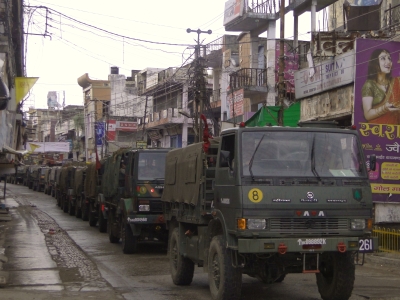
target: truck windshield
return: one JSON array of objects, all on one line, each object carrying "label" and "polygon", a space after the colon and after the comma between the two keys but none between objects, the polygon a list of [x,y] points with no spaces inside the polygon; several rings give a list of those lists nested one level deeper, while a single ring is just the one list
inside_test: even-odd
[{"label": "truck windshield", "polygon": [[[279,132],[242,132],[242,147],[241,151],[242,167],[242,172],[244,176],[249,176],[252,172],[254,176],[278,176],[315,177],[317,173],[319,177],[362,177],[366,176],[366,169],[362,162],[358,139],[355,134],[335,133],[295,132]],[[250,169],[249,163],[253,157],[253,162]]]},{"label": "truck windshield", "polygon": [[143,153],[139,153],[138,170],[138,179],[141,180],[164,179],[165,173],[165,165],[166,153],[147,153],[141,152]]}]

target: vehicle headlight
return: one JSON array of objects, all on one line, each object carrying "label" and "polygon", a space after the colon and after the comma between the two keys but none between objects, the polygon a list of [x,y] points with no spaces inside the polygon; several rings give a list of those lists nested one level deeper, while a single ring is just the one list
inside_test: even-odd
[{"label": "vehicle headlight", "polygon": [[247,228],[250,229],[256,229],[261,230],[266,228],[266,220],[264,219],[247,219]]},{"label": "vehicle headlight", "polygon": [[139,205],[139,211],[150,211],[150,205]]},{"label": "vehicle headlight", "polygon": [[351,219],[351,229],[354,230],[361,230],[365,229],[366,225],[366,223],[365,219]]}]

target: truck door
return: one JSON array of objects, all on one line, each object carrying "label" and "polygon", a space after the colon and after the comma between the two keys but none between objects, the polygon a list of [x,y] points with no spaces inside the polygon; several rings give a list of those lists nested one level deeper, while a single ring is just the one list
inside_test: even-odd
[{"label": "truck door", "polygon": [[129,197],[129,196],[133,194],[133,180],[135,172],[135,167],[134,169],[135,163],[135,154],[134,152],[130,152],[125,156],[124,160],[126,160],[126,164],[125,183],[125,195]]},{"label": "truck door", "polygon": [[[238,187],[236,184],[237,171],[236,154],[236,136],[233,132],[233,134],[225,135],[221,138],[221,143],[220,148],[215,177],[215,187],[216,193],[215,197],[214,206],[218,209],[224,210],[228,209],[229,210],[234,208],[241,204]],[[224,156],[225,160],[221,157]]]}]

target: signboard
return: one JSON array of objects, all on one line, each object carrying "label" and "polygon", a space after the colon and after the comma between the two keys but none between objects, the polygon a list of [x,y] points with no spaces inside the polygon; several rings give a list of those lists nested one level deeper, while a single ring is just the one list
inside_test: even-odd
[{"label": "signboard", "polygon": [[104,124],[103,122],[95,122],[95,135],[96,145],[99,146],[103,144],[104,135],[105,131]]},{"label": "signboard", "polygon": [[[70,142],[39,142],[29,143],[28,141],[27,149],[33,149],[34,154],[35,153],[54,152],[65,152],[69,153],[72,148]],[[35,146],[32,148],[31,144]]]},{"label": "signboard", "polygon": [[328,90],[354,82],[354,50],[337,56],[331,59],[325,61],[319,64],[314,67],[315,74],[311,77],[309,76],[310,72],[309,68],[300,70],[294,73],[295,83],[295,95],[296,99],[300,99],[306,97]]},{"label": "signboard", "polygon": [[227,0],[229,1],[225,2],[224,17],[223,24],[224,26],[230,22],[243,15],[244,4],[244,0]]},{"label": "signboard", "polygon": [[145,141],[136,141],[136,148],[147,148],[147,142]]},{"label": "signboard", "polygon": [[395,108],[399,106],[400,92],[400,64],[398,60],[398,49],[400,49],[400,43],[380,40],[364,39],[356,39],[356,62],[354,96],[354,123],[360,132],[363,148],[367,159],[374,153],[377,158],[377,167],[375,171],[369,172],[374,202],[400,202],[400,108]]},{"label": "signboard", "polygon": [[242,89],[237,91],[233,92],[233,105],[232,102],[232,93],[229,91],[227,91],[227,104],[229,107],[229,114],[228,119],[239,116],[243,115],[243,108],[244,94],[244,90]]},{"label": "signboard", "polygon": [[116,135],[116,120],[108,120],[107,135],[107,140],[110,141],[115,141]]},{"label": "signboard", "polygon": [[138,127],[137,122],[125,121],[116,121],[116,130],[123,131],[137,131]]},{"label": "signboard", "polygon": [[[299,59],[298,54],[294,53],[294,51],[288,51],[294,47],[290,48],[290,46],[285,43],[284,46],[284,56],[285,60],[284,69],[284,78],[286,85],[286,89],[287,93],[291,93],[295,92],[294,76],[294,72],[300,68],[298,63]],[[275,66],[276,70],[279,70],[280,46],[280,41],[276,39],[275,50],[275,58],[276,56]],[[275,82],[278,83],[279,79],[278,72],[276,72],[275,78]]]}]

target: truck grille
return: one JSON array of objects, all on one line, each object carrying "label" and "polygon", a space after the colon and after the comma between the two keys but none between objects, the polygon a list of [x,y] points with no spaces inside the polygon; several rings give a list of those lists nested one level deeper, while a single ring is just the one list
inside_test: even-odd
[{"label": "truck grille", "polygon": [[160,201],[150,201],[150,210],[152,213],[156,212],[158,213],[163,212],[162,206],[162,202]]},{"label": "truck grille", "polygon": [[319,219],[315,218],[311,219],[283,218],[278,219],[270,219],[270,231],[287,235],[292,235],[300,233],[305,234],[333,235],[337,235],[344,231],[349,230],[349,223],[348,219],[328,218]]}]

